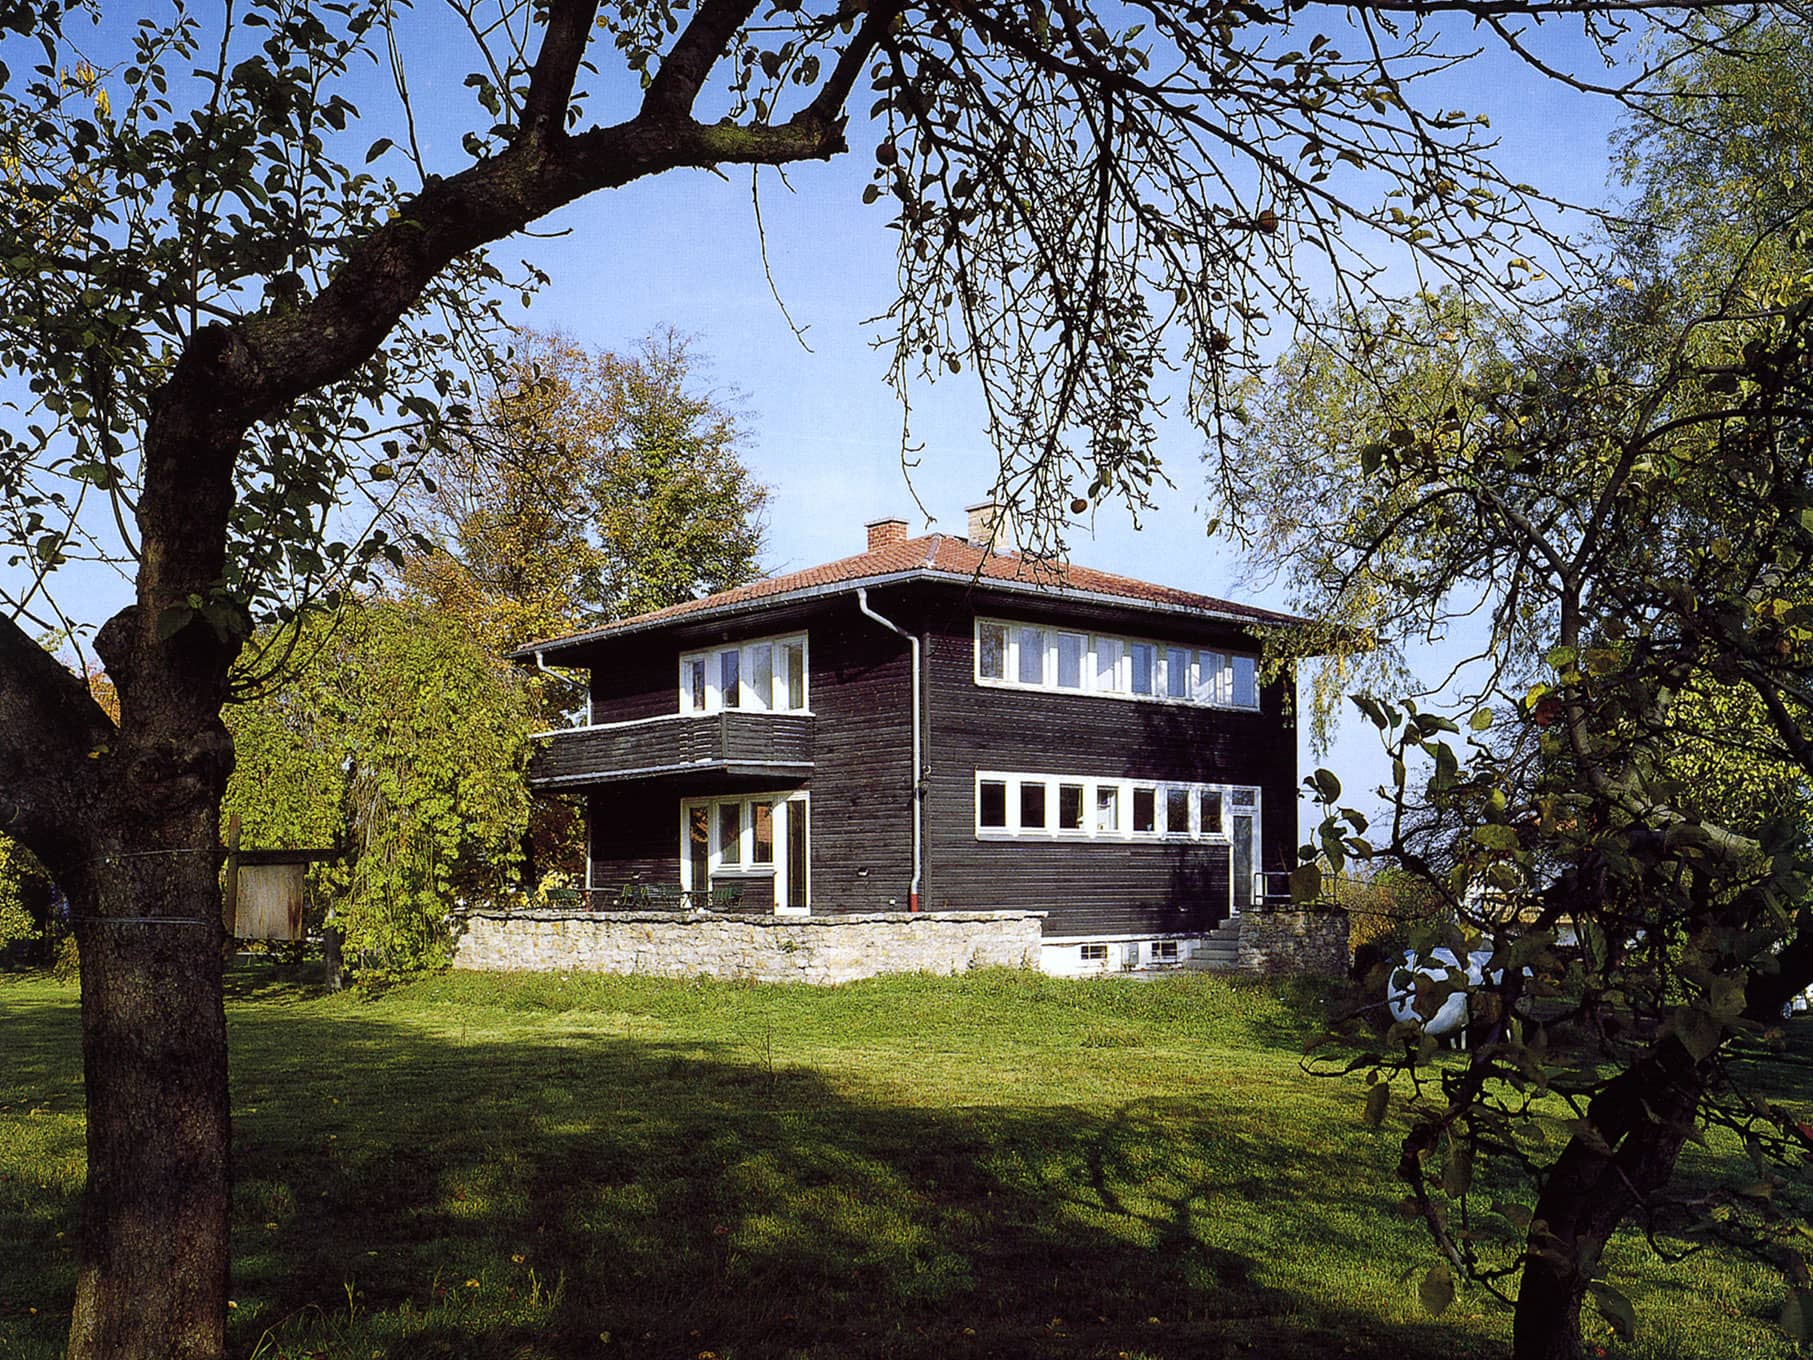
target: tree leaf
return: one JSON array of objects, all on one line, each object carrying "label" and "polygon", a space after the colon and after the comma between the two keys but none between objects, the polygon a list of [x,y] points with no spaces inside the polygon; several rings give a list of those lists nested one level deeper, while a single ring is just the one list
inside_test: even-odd
[{"label": "tree leaf", "polygon": [[1425,1311],[1432,1315],[1440,1315],[1454,1302],[1455,1292],[1452,1275],[1446,1262],[1437,1262],[1422,1277],[1418,1286],[1418,1299]]},{"label": "tree leaf", "polygon": [[1633,1307],[1629,1299],[1618,1290],[1602,1282],[1595,1282],[1589,1287],[1597,1310],[1619,1338],[1628,1341],[1634,1339],[1636,1331],[1636,1321]]}]

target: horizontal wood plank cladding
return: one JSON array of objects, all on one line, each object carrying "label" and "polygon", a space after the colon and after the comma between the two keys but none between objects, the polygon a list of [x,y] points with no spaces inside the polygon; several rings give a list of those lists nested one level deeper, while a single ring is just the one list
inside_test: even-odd
[{"label": "horizontal wood plank cladding", "polygon": [[679,648],[672,640],[654,637],[619,641],[603,651],[591,677],[591,722],[598,724],[633,721],[679,712],[678,667]]},{"label": "horizontal wood plank cladding", "polygon": [[[1288,865],[1297,843],[1294,697],[1282,683],[1265,686],[1259,713],[1106,697],[982,686],[975,683],[973,621],[977,605],[933,613],[927,635],[927,710],[931,772],[927,782],[927,907],[1024,907],[1048,910],[1047,936],[1204,929],[1227,912],[1227,850],[1210,843],[980,841],[975,835],[975,775],[981,769],[1162,781],[1256,785],[1262,789],[1261,868]],[[1132,619],[1108,630],[1127,636],[1204,645],[1237,645],[1235,633],[1191,625],[1171,634]],[[1011,610],[988,603],[979,607],[989,617],[1062,623],[1065,615],[1056,608]]]},{"label": "horizontal wood plank cladding", "polygon": [[1140,844],[1113,842],[972,842],[958,868],[941,871],[929,909],[1014,908],[1048,911],[1045,934],[1059,936],[1121,933],[1206,932],[1229,913],[1228,851],[1224,845]]},{"label": "horizontal wood plank cladding", "polygon": [[[842,596],[810,622],[811,704],[817,720],[813,771],[810,778],[812,907],[814,914],[907,909],[912,876],[911,666],[906,641],[860,613],[853,596]],[[877,600],[875,607],[885,614],[888,606]]]},{"label": "horizontal wood plank cladding", "polygon": [[593,906],[607,909],[625,887],[635,884],[679,886],[679,799],[677,795],[650,796],[647,790],[631,785],[613,785],[587,791],[587,808],[590,837],[590,883]]},{"label": "horizontal wood plank cladding", "polygon": [[785,765],[804,775],[813,758],[813,716],[725,709],[717,714],[644,720],[626,725],[563,731],[536,739],[528,776],[531,787],[556,788],[596,780],[646,777],[656,772],[692,771],[712,767],[761,767]]},{"label": "horizontal wood plank cladding", "polygon": [[[619,747],[608,760],[664,763],[686,748],[677,729],[729,719],[729,736],[703,754],[725,753],[723,763],[699,765],[681,781],[670,778],[603,786],[590,791],[594,905],[606,906],[610,897],[631,881],[679,885],[679,805],[681,797],[709,797],[752,788],[751,776],[731,774],[739,761],[801,757],[813,765],[787,784],[809,790],[811,902],[814,914],[906,909],[912,876],[911,754],[911,670],[906,641],[860,614],[852,596],[835,597],[807,621],[812,715],[731,712],[613,729],[633,735],[634,751]],[[553,771],[595,772],[607,761],[595,741],[610,734],[558,733],[532,767],[532,778],[553,778]],[[608,706],[595,699],[594,717],[603,719]],[[750,744],[771,733],[770,746]]]}]

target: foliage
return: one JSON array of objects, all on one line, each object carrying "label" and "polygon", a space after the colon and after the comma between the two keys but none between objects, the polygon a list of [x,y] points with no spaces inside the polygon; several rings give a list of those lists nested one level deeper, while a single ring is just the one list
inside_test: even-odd
[{"label": "foliage", "polygon": [[[352,1360],[439,1351],[473,1360],[557,1360],[590,1354],[805,1356],[820,1360],[1017,1355],[1093,1360],[1125,1353],[1161,1360],[1497,1360],[1505,1354],[1506,1318],[1464,1295],[1432,1326],[1400,1271],[1418,1252],[1418,1225],[1383,1211],[1393,1149],[1358,1120],[1342,1088],[1302,1079],[1300,1038],[1320,1021],[1284,984],[1185,973],[1138,984],[983,970],[958,977],[896,976],[825,989],[637,976],[439,974],[358,998],[307,992],[251,967],[228,978],[237,1111],[233,1351]],[[54,1303],[66,1294],[83,1136],[73,994],[0,982],[14,1064],[0,1065],[0,1272],[11,1308],[0,1311],[0,1354],[42,1360],[62,1354]],[[1769,1273],[1729,1256],[1661,1257],[1631,1230],[1613,1239],[1607,1259],[1646,1323],[1633,1344],[1593,1319],[1587,1338],[1625,1360],[1789,1360],[1795,1349],[1769,1327]],[[1792,1058],[1758,1053],[1743,1060],[1752,1084],[1810,1114],[1802,1069]],[[1744,1173],[1738,1141],[1718,1134],[1689,1170],[1697,1185]]]},{"label": "foliage", "polygon": [[[1804,1340],[1806,1279],[1798,1227],[1813,1203],[1807,1128],[1738,1075],[1738,1055],[1783,1042],[1781,1005],[1813,980],[1813,689],[1813,252],[1794,225],[1754,249],[1693,254],[1691,268],[1720,256],[1738,290],[1618,278],[1556,333],[1481,323],[1455,297],[1431,296],[1413,313],[1378,314],[1348,352],[1299,357],[1260,399],[1249,451],[1269,447],[1271,479],[1307,478],[1316,502],[1305,516],[1258,511],[1257,539],[1280,554],[1303,595],[1363,621],[1384,649],[1475,616],[1479,657],[1440,712],[1411,698],[1354,697],[1391,759],[1388,825],[1373,828],[1326,771],[1307,781],[1328,814],[1308,854],[1335,864],[1384,855],[1443,894],[1463,933],[1423,930],[1417,945],[1485,946],[1497,981],[1474,995],[1475,1045],[1464,1068],[1442,1067],[1414,1025],[1396,1027],[1384,1046],[1334,1065],[1368,1071],[1368,1114],[1377,1121],[1397,1094],[1411,1107],[1399,1170],[1439,1252],[1423,1281],[1438,1312],[1462,1280],[1515,1300],[1519,1355],[1577,1355],[1580,1307],[1588,1301],[1622,1335],[1638,1321],[1600,1256],[1614,1226],[1632,1215],[1672,1251],[1717,1247],[1755,1254],[1781,1272],[1783,1329]],[[1722,1128],[1745,1142],[1747,1175],[1689,1191],[1674,1181],[1683,1146]],[[1329,467],[1299,466],[1322,450],[1275,436],[1305,419],[1343,449]],[[1540,1097],[1563,1098],[1577,1118],[1561,1143],[1535,1114]],[[1375,388],[1348,377],[1382,352],[1409,380]],[[1681,302],[1712,297],[1721,310],[1682,318]],[[1459,978],[1429,988],[1420,1005],[1440,1005]],[[1582,1037],[1584,1054],[1560,1046],[1562,1032]]]},{"label": "foliage", "polygon": [[[240,659],[245,640],[403,555],[382,522],[413,468],[475,409],[469,360],[484,352],[511,286],[485,249],[589,194],[680,169],[783,168],[847,153],[853,128],[874,142],[875,182],[899,242],[899,295],[881,328],[902,393],[931,373],[967,369],[980,381],[1000,459],[999,483],[1054,537],[1068,508],[1119,494],[1137,505],[1155,475],[1154,384],[1175,365],[1188,374],[1190,414],[1213,430],[1278,314],[1318,320],[1295,248],[1330,258],[1353,308],[1381,279],[1366,249],[1396,243],[1438,273],[1503,288],[1513,241],[1558,244],[1490,161],[1490,133],[1447,101],[1442,10],[1473,16],[1513,56],[1555,71],[1528,43],[1537,22],[1564,16],[1603,55],[1640,20],[1695,40],[1683,16],[1708,5],[1449,0],[1289,6],[969,7],[643,0],[462,0],[432,11],[376,1],[255,0],[203,10],[174,5],[129,22],[93,0],[0,11],[0,370],[20,407],[0,437],[0,531],[9,545],[0,616],[0,822],[71,888],[91,1025],[87,1249],[71,1324],[70,1360],[223,1352],[228,1110],[216,940],[199,930],[106,930],[100,915],[213,920],[212,848],[234,751],[219,715],[235,692],[260,692],[282,651]],[[118,724],[19,625],[64,625],[59,569],[82,558],[110,561],[132,580],[133,599],[92,636],[120,699]],[[418,54],[433,65],[437,124],[465,134],[425,138],[410,84]],[[169,1206],[165,1231],[146,1233],[129,1194]],[[381,125],[361,120],[375,93],[394,113]],[[463,114],[448,63],[467,66]],[[161,1005],[147,1021],[140,1001],[154,983]],[[1642,73],[1620,95],[1642,102]]]},{"label": "foliage", "polygon": [[40,962],[47,962],[54,945],[57,925],[52,916],[53,889],[48,875],[30,852],[9,837],[0,834],[0,955],[13,946],[22,946],[27,953],[38,955]]},{"label": "foliage", "polygon": [[443,551],[412,562],[406,580],[438,609],[467,620],[479,637],[499,653],[591,623],[647,612],[745,582],[757,573],[768,494],[739,459],[742,434],[734,408],[697,385],[701,363],[686,338],[668,330],[651,335],[629,356],[590,351],[568,338],[521,333],[506,371],[485,397],[482,418],[425,463],[430,485],[415,498],[411,523],[428,528]]},{"label": "foliage", "polygon": [[444,959],[450,911],[462,903],[495,901],[510,888],[527,815],[523,770],[532,713],[518,682],[466,637],[458,623],[423,611],[372,601],[290,628],[270,645],[295,648],[292,677],[268,696],[233,708],[229,717],[239,757],[225,806],[241,815],[244,844],[272,848],[345,847],[348,859],[311,870],[313,893],[367,975],[391,976]]}]

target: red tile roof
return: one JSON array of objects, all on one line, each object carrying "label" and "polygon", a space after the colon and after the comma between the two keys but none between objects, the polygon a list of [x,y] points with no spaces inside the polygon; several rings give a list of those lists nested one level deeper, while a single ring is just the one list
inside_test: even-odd
[{"label": "red tile roof", "polygon": [[627,632],[638,632],[697,614],[737,611],[756,602],[844,585],[875,584],[878,578],[922,577],[1047,591],[1055,598],[1092,596],[1146,607],[1220,616],[1232,620],[1274,625],[1302,622],[1294,616],[1061,562],[988,552],[962,538],[934,534],[890,544],[836,561],[764,579],[564,637],[529,644],[516,651],[518,657]]}]

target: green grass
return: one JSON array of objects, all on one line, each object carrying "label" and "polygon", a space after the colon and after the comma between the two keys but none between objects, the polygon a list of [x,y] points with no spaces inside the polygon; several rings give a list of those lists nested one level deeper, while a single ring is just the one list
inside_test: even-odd
[{"label": "green grass", "polygon": [[[1365,1129],[1354,1084],[1305,1077],[1298,1056],[1312,1001],[1303,991],[1189,976],[1146,984],[989,973],[958,979],[891,978],[829,990],[608,978],[441,976],[374,998],[326,996],[238,975],[230,1002],[236,1171],[234,1353],[264,1357],[702,1357],[1060,1357],[1155,1360],[1232,1356],[1457,1360],[1503,1354],[1508,1316],[1474,1291],[1438,1320],[1421,1315],[1402,1273],[1431,1259],[1417,1228],[1393,1214],[1395,1137]],[[0,1358],[58,1356],[71,1290],[83,1139],[76,995],[49,981],[0,978]],[[1705,1257],[1665,1266],[1634,1238],[1616,1245],[1613,1277],[1637,1303],[1641,1334],[1627,1347],[1593,1324],[1612,1357],[1788,1356],[1771,1324],[1777,1287],[1762,1271]]]}]

